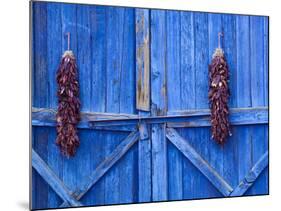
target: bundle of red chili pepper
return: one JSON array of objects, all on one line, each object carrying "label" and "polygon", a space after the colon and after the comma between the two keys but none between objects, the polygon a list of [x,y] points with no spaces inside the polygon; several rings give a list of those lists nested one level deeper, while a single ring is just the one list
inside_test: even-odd
[{"label": "bundle of red chili pepper", "polygon": [[231,135],[229,121],[228,117],[229,113],[228,103],[228,99],[230,95],[228,84],[229,76],[229,71],[227,63],[221,48],[217,48],[213,56],[211,64],[209,66],[209,97],[211,113],[211,126],[212,138],[217,141],[217,143],[221,144],[225,143],[228,136]]},{"label": "bundle of red chili pepper", "polygon": [[58,89],[57,93],[58,97],[58,109],[56,118],[57,120],[57,136],[56,143],[60,148],[61,152],[65,155],[69,157],[74,155],[79,144],[79,138],[78,138],[76,125],[77,125],[80,119],[80,107],[79,92],[78,75],[76,61],[72,51],[66,51],[63,56],[57,72],[57,79]]}]

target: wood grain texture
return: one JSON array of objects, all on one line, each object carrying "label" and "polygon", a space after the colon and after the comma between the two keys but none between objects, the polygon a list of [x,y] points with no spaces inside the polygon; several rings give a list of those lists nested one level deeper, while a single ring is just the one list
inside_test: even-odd
[{"label": "wood grain texture", "polygon": [[[242,58],[250,58],[250,29],[249,27],[250,17],[246,16],[240,16],[236,18],[236,27],[237,49],[237,96],[240,96],[237,99],[237,107],[251,107],[252,103],[251,98],[251,87],[248,85],[251,84],[250,60],[244,59]],[[245,176],[253,165],[251,157],[252,145],[252,139],[253,127],[242,127],[235,130],[238,134],[237,138],[238,142],[237,144],[238,148],[238,160],[240,164],[238,172],[238,180],[241,181]]]},{"label": "wood grain texture", "polygon": [[[181,53],[180,48],[181,50],[181,29],[180,31],[181,23],[181,19],[180,12],[168,11],[166,13],[166,18],[167,32],[171,32],[167,34],[167,49],[170,49],[166,52],[167,56],[167,96],[168,100],[167,104],[168,110],[180,110],[181,108]],[[183,198],[182,170],[182,159],[181,155],[178,150],[174,148],[167,145],[168,179],[168,200],[178,200]]]},{"label": "wood grain texture", "polygon": [[[140,116],[125,114],[103,113],[81,113],[82,118],[80,122],[77,127],[80,128],[104,128],[112,126],[116,126],[127,125],[129,130],[130,126],[137,124],[140,120],[148,124],[163,123],[167,123],[171,127],[201,127],[210,126],[209,115],[210,117],[210,111],[206,109],[200,110],[189,110],[173,111],[168,113],[168,115],[160,116]],[[259,108],[244,108],[230,109],[230,121],[232,125],[241,125],[260,124],[264,124],[268,123],[268,107],[261,107]],[[39,108],[34,108],[32,114],[32,124],[35,126],[56,126],[55,117],[56,110],[51,109]],[[135,129],[131,126],[131,130]]]},{"label": "wood grain texture", "polygon": [[[49,105],[49,93],[48,80],[45,80],[48,78],[47,65],[47,37],[45,36],[47,33],[47,4],[45,3],[40,4],[32,3],[33,15],[33,37],[32,35],[33,43],[33,57],[32,61],[33,71],[33,95],[32,104],[33,106],[46,107]],[[34,189],[32,197],[32,208],[49,207],[48,199],[49,191],[50,187],[49,186],[36,171],[33,171],[34,178],[33,179]],[[42,159],[47,160],[48,156],[46,140],[48,140],[48,128],[37,128],[33,127],[32,131],[34,134],[33,146]]]},{"label": "wood grain texture", "polygon": [[135,19],[136,17],[136,22],[135,26],[136,30],[136,72],[137,70],[136,79],[136,108],[140,110],[146,111],[150,111],[150,33],[149,18],[150,18],[149,14],[149,10],[145,9],[137,9]]},{"label": "wood grain texture", "polygon": [[[62,32],[61,23],[62,25],[61,17],[61,13],[62,9],[59,3],[52,4],[47,4],[47,29],[53,29],[51,31],[47,30],[47,61],[48,83],[48,87],[49,97],[48,108],[57,109],[57,89],[56,74],[62,54],[62,50],[61,46],[63,41],[61,36]],[[56,137],[56,132],[55,128],[48,128],[49,134],[47,144],[47,152],[48,156],[47,160],[50,167],[61,180],[63,172],[61,167],[63,163],[60,157],[60,153],[55,143]],[[63,201],[55,192],[52,188],[49,188],[48,193],[49,208],[56,208]]]},{"label": "wood grain texture", "polygon": [[224,196],[228,196],[232,191],[233,190],[231,186],[203,159],[192,147],[192,146],[188,144],[188,142],[179,136],[177,132],[173,129],[169,128],[168,130],[167,128],[167,137],[184,155],[185,156],[206,176],[209,180]]},{"label": "wood grain texture", "polygon": [[[80,193],[81,184],[86,184],[90,176],[131,132],[140,134],[138,145],[133,144],[106,172],[98,175],[95,182],[80,199],[83,205],[97,205],[219,197],[230,194],[229,189],[222,186],[222,193],[218,190],[220,185],[215,185],[195,166],[171,141],[167,142],[166,132],[173,129],[193,148],[197,155],[209,163],[213,170],[231,186],[236,187],[242,184],[238,192],[247,195],[268,194],[268,165],[263,169],[253,183],[241,183],[266,152],[268,147],[268,17],[164,10],[156,10],[46,2],[32,2],[32,9],[32,116],[32,146],[45,163],[72,193],[74,198]],[[78,127],[78,131],[81,144],[75,157],[70,160],[61,156],[55,144],[56,132],[56,122],[55,118],[57,103],[55,73],[62,54],[67,48],[66,31],[71,33],[70,47],[76,56],[79,72],[82,119]],[[233,135],[224,147],[217,146],[210,138],[208,99],[208,66],[214,50],[218,46],[217,32],[224,32],[221,43],[231,70],[230,81],[230,119]],[[32,169],[32,208],[54,208],[62,204],[63,200],[34,168]],[[185,142],[180,142],[180,147],[185,146]]]},{"label": "wood grain texture", "polygon": [[267,152],[263,154],[257,162],[251,169],[247,174],[245,177],[233,191],[230,196],[240,196],[244,194],[253,184],[259,176],[268,165],[268,150]]},{"label": "wood grain texture", "polygon": [[[269,41],[265,39],[265,28],[264,22],[268,19],[265,17],[250,17],[250,25],[249,23],[250,31],[250,35],[252,38],[250,41],[251,51],[250,49],[251,58],[250,56],[251,74],[251,98],[253,107],[266,104],[265,92],[268,92],[268,86],[265,90],[265,82],[263,73],[267,72],[264,65],[265,60],[264,59],[268,52],[264,50],[264,43]],[[254,129],[252,139],[252,165],[257,162],[262,155],[268,150],[268,125],[262,126],[256,126]],[[268,170],[267,168],[257,180],[253,186],[248,190],[246,194],[252,195],[257,194],[268,193]]]},{"label": "wood grain texture", "polygon": [[[165,115],[167,111],[166,69],[166,54],[165,56],[166,48],[166,11],[155,10],[151,10],[151,19],[150,17],[151,25],[151,89],[154,90],[151,94],[151,104],[152,102],[151,115],[156,116]],[[167,146],[165,134],[165,124],[153,124],[151,129],[152,149],[152,201],[160,201],[167,200],[168,196],[167,166]]]},{"label": "wood grain texture", "polygon": [[44,179],[56,192],[63,200],[73,206],[82,206],[82,204],[72,197],[71,194],[70,190],[67,189],[64,184],[48,166],[39,156],[33,149],[32,154],[32,165],[36,170]]},{"label": "wood grain texture", "polygon": [[[122,41],[123,43],[121,60],[122,62],[122,69],[120,77],[120,99],[119,112],[132,114],[136,113],[136,105],[135,101],[136,95],[135,86],[136,82],[135,75],[135,64],[136,58],[135,53],[136,49],[135,42],[135,10],[130,8],[124,8],[123,24]],[[137,183],[138,167],[137,165],[138,161],[137,146],[133,146],[129,152],[120,160],[120,165],[119,169],[120,173],[120,185],[119,189],[120,193],[119,202],[122,203],[131,203],[136,202],[138,196]]]},{"label": "wood grain texture", "polygon": [[[78,200],[80,200],[87,192],[104,174],[108,172],[108,171],[126,152],[137,142],[139,137],[139,133],[137,132],[132,132],[129,136],[120,143],[106,159],[101,162],[98,166],[90,175],[86,176],[84,180],[82,180],[82,184],[79,184],[79,188],[75,191],[71,193],[71,195],[75,195]],[[64,207],[68,204],[64,203],[59,207]]]},{"label": "wood grain texture", "polygon": [[[209,54],[208,58],[209,62],[208,62],[210,65],[214,51],[218,46],[219,45],[218,40],[218,33],[222,33],[223,28],[222,21],[222,14],[208,14],[208,23],[209,41],[208,40],[209,47]],[[201,155],[207,158],[210,165],[222,176],[224,167],[222,164],[223,156],[222,150],[222,147],[217,145],[212,139],[211,141],[211,134],[210,129],[207,133],[207,138],[205,138],[207,144],[209,145],[205,146],[212,149],[207,151],[209,152]],[[222,193],[216,192],[215,191],[217,190],[212,190],[214,191],[210,191],[210,195],[214,197],[220,197]],[[222,42],[219,44],[222,45]],[[224,38],[223,36],[222,39]]]}]

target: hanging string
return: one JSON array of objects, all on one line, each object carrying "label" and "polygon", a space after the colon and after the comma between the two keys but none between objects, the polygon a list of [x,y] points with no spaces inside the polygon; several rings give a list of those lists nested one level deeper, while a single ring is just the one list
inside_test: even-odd
[{"label": "hanging string", "polygon": [[66,33],[67,39],[67,49],[69,52],[70,48],[70,32],[68,32]]},{"label": "hanging string", "polygon": [[223,33],[219,32],[218,35],[218,48],[221,48],[221,38],[223,35]]}]

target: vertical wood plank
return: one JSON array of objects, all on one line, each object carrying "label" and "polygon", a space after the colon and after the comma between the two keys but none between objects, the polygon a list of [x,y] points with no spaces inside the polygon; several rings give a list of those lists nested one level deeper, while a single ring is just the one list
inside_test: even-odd
[{"label": "vertical wood plank", "polygon": [[[149,110],[150,106],[150,54],[149,50],[150,46],[150,35],[149,37],[150,28],[149,24],[150,20],[150,13],[148,9],[135,9],[136,37],[136,74],[137,88],[137,108],[140,110]],[[151,144],[150,131],[147,132],[149,137],[144,140],[140,139],[138,143],[138,184],[138,196],[139,202],[148,202],[152,200],[151,191]],[[149,116],[151,112],[139,111],[139,116]],[[146,125],[142,126],[147,128],[146,129],[150,130],[150,126]],[[140,80],[141,89],[139,91],[138,84]],[[140,128],[140,136],[142,137],[143,132]]]},{"label": "vertical wood plank", "polygon": [[92,84],[91,107],[93,111],[100,112],[105,112],[106,98],[105,93],[106,95],[106,75],[105,71],[106,67],[106,56],[105,58],[106,52],[106,7],[102,6],[92,6],[90,9],[91,17],[90,21],[91,33],[91,41],[92,39],[91,47],[92,55],[91,53],[92,71],[91,75]]},{"label": "vertical wood plank", "polygon": [[[269,104],[269,60],[269,17],[263,17],[264,21],[264,48],[263,52],[264,54],[264,81],[265,79],[264,86],[264,96],[265,106],[268,106]],[[269,167],[267,167],[264,171],[265,177],[263,185],[264,185],[263,193],[269,194]],[[265,147],[268,151],[269,145],[269,126],[268,124],[264,126],[265,134],[264,140],[265,142]]]},{"label": "vertical wood plank", "polygon": [[[181,80],[180,87],[181,91],[180,96],[180,105],[181,109],[185,110],[190,109],[195,109],[195,57],[194,59],[195,54],[194,31],[194,12],[180,12],[181,33],[180,42],[181,46],[180,47],[181,51],[180,56],[180,74]],[[182,166],[183,188],[183,199],[189,199],[193,198],[193,189],[192,189],[194,178],[198,176],[193,174],[196,170],[194,166],[186,159],[182,155]],[[179,134],[185,137],[189,140],[194,138],[194,129],[180,129]]]},{"label": "vertical wood plank", "polygon": [[[47,107],[49,101],[48,80],[45,80],[48,78],[47,65],[47,3],[43,2],[33,2],[33,39],[34,41],[33,46],[34,64],[33,68],[34,78],[33,84],[34,94],[33,105],[39,107]],[[42,179],[40,175],[35,172],[34,185],[35,193],[33,196],[33,202],[34,208],[48,207],[48,197],[49,187],[47,183]],[[36,151],[44,160],[48,160],[47,152],[48,128],[41,128],[33,127],[34,139],[34,144],[33,146]]]},{"label": "vertical wood plank", "polygon": [[[55,143],[56,137],[56,132],[55,128],[50,128],[48,132],[49,133],[47,142],[48,152],[48,164],[50,167],[61,180],[62,178],[62,168],[61,168],[63,164],[62,159],[62,157],[58,148]],[[48,207],[51,208],[56,208],[63,202],[59,196],[54,192],[52,188],[49,188],[48,193]]]},{"label": "vertical wood plank", "polygon": [[[73,4],[63,4],[62,9],[62,41],[62,52],[63,52],[68,49],[67,48],[67,38],[66,33],[70,32],[70,48],[73,52],[76,57],[77,57],[77,5]],[[68,158],[64,156],[63,159],[63,181],[67,187],[71,190],[75,190],[79,182],[78,174],[77,169],[77,165],[75,161],[75,157],[73,158]],[[78,147],[77,153],[80,153],[79,149]]]},{"label": "vertical wood plank", "polygon": [[[49,186],[41,176],[35,171],[34,173],[35,177],[34,179],[35,187],[35,194],[33,197],[34,207],[32,208],[46,208],[49,206],[48,199],[49,190]],[[47,152],[48,131],[48,128],[34,127],[34,139],[35,143],[33,147],[37,153],[42,159],[46,161],[48,159]]]},{"label": "vertical wood plank", "polygon": [[62,44],[61,33],[62,33],[61,24],[61,4],[57,3],[48,3],[47,6],[47,57],[48,59],[47,64],[49,91],[49,108],[57,108],[57,89],[56,74],[60,61],[62,54],[61,48]]},{"label": "vertical wood plank", "polygon": [[[237,107],[251,107],[251,86],[250,64],[249,59],[244,58],[250,58],[250,33],[249,20],[250,20],[248,16],[236,16],[236,27],[237,49]],[[253,163],[251,158],[252,150],[252,127],[246,126],[240,126],[236,131],[238,134],[238,162],[239,164],[238,169],[238,180],[241,181],[252,167]]]},{"label": "vertical wood plank", "polygon": [[[90,6],[90,20],[91,42],[91,60],[92,68],[91,77],[92,91],[90,103],[91,102],[90,108],[94,111],[101,112],[106,112],[106,74],[105,70],[106,66],[106,55],[105,57],[106,49],[106,7],[102,6]],[[104,159],[106,147],[101,140],[107,139],[108,135],[102,132],[94,133],[92,137],[93,140],[91,144],[91,151],[92,169],[94,170],[100,163]],[[105,178],[101,178],[100,180],[85,197],[90,198],[85,201],[91,201],[95,205],[101,205],[105,204]]]},{"label": "vertical wood plank", "polygon": [[[151,86],[152,116],[164,115],[167,110],[166,104],[167,106],[166,81],[166,11],[155,10],[151,10],[151,77]],[[160,201],[167,200],[167,184],[167,146],[165,134],[165,124],[152,124],[152,133],[151,137],[152,139],[152,201]]]},{"label": "vertical wood plank", "polygon": [[232,107],[236,107],[237,105],[237,96],[236,92],[237,76],[237,72],[236,68],[237,58],[236,37],[236,22],[235,15],[224,15],[222,16],[223,26],[223,30],[222,45],[224,52],[225,57],[227,61],[229,67],[230,75],[229,85],[230,91],[229,106]]},{"label": "vertical wood plank", "polygon": [[34,106],[39,107],[47,107],[49,98],[48,95],[49,94],[48,87],[48,80],[45,79],[48,78],[47,65],[47,3],[41,2],[33,3],[33,8],[34,14],[33,18],[34,34],[34,47],[33,45],[34,53]]},{"label": "vertical wood plank", "polygon": [[269,50],[269,17],[265,17],[263,18],[264,20],[264,48],[263,52],[264,56],[264,95],[265,105],[268,106],[269,96],[269,89],[268,91],[269,85]]},{"label": "vertical wood plank", "polygon": [[[209,49],[208,64],[210,64],[212,59],[212,56],[215,50],[218,46],[218,33],[222,33],[222,15],[220,14],[208,14],[208,21],[209,41]],[[211,139],[211,131],[209,127],[207,133],[208,148],[210,149],[208,155],[208,159],[211,166],[216,169],[216,170],[221,176],[223,173],[223,167],[222,163],[223,157],[223,151],[221,146],[217,144],[214,140]],[[214,197],[221,196],[221,194],[215,191],[210,191],[210,195]]]},{"label": "vertical wood plank", "polygon": [[149,47],[150,49],[149,20],[149,10],[145,9],[136,9],[136,26],[135,24],[136,30],[136,69],[137,73],[136,78],[136,104],[137,109],[145,111],[150,111],[150,54]]},{"label": "vertical wood plank", "polygon": [[[264,78],[265,71],[264,58],[265,51],[264,47],[264,38],[265,34],[264,23],[264,17],[252,16],[251,15],[250,19],[251,51],[250,50],[251,56],[251,87],[252,107],[264,106],[266,104],[265,95],[265,86],[266,86]],[[267,129],[268,131],[267,125],[260,125],[254,127],[253,143],[252,150],[252,157],[253,163],[257,162],[261,155],[267,150],[268,144]],[[267,174],[268,167],[260,176],[255,183],[246,193],[251,195],[255,194],[268,193],[267,181],[268,177]]]},{"label": "vertical wood plank", "polygon": [[194,13],[194,31],[195,35],[194,39],[195,45],[195,86],[196,88],[195,93],[196,98],[195,100],[197,109],[202,108],[208,108],[208,74],[208,57],[209,53],[208,48],[208,15],[205,13]]},{"label": "vertical wood plank", "polygon": [[[92,92],[93,88],[92,87],[92,62],[91,58],[92,52],[91,26],[90,7],[92,6],[86,5],[81,5],[77,4],[77,22],[76,26],[77,32],[77,61],[79,77],[80,93],[81,107],[81,111],[93,111]],[[78,185],[77,189],[84,178],[87,178],[90,172],[94,170],[93,167],[93,163],[92,154],[94,150],[93,148],[94,146],[92,139],[96,137],[94,132],[89,130],[80,130],[79,132],[80,144],[79,148],[75,156]],[[82,203],[89,205],[93,204],[92,198],[82,197]],[[81,161],[83,161],[83,165],[79,165]],[[89,153],[82,153],[87,151]]]},{"label": "vertical wood plank", "polygon": [[259,106],[264,106],[264,72],[264,54],[263,56],[264,50],[264,26],[263,17],[253,16],[251,17],[250,18],[250,31],[251,41],[250,39],[251,50],[250,55],[251,53],[251,81],[252,105],[256,107]]},{"label": "vertical wood plank", "polygon": [[181,105],[181,109],[185,110],[186,109],[195,109],[195,103],[196,99],[195,92],[195,45],[194,41],[195,37],[194,30],[194,12],[181,12],[181,36],[180,40],[181,46],[180,45],[181,51],[180,55],[181,59],[181,62],[180,66],[181,70],[180,74],[181,80],[181,93],[180,97]]},{"label": "vertical wood plank", "polygon": [[[107,83],[106,88],[106,112],[114,112],[118,113],[120,110],[120,90],[122,66],[122,55],[124,24],[123,26],[124,14],[124,9],[120,8],[108,7],[106,11],[106,17],[107,21],[106,28],[106,38],[107,42],[106,51],[106,79]],[[119,190],[120,182],[119,176],[120,176],[119,170],[115,166],[107,173],[105,180],[105,203],[114,204],[119,203],[120,194]],[[106,148],[105,153],[108,154],[114,149],[116,145],[116,141],[114,139],[113,132],[107,137],[108,140],[106,141],[105,148]]]},{"label": "vertical wood plank", "polygon": [[[77,54],[76,58],[78,68],[80,92],[81,111],[93,111],[91,99],[92,92],[91,71],[92,64],[91,63],[91,41],[90,18],[90,6],[86,5],[77,5],[77,22],[76,26],[77,32]],[[72,35],[75,36],[75,34]]]},{"label": "vertical wood plank", "polygon": [[[216,48],[218,48],[218,33],[222,33],[222,15],[220,14],[208,14],[208,18],[209,42],[209,49],[208,62],[210,65],[212,58],[212,56]],[[221,175],[223,172],[223,165],[220,163],[223,158],[222,148],[216,144],[213,140],[210,140],[210,145],[208,146],[212,149],[210,152],[210,163]]]},{"label": "vertical wood plank", "polygon": [[[169,111],[176,110],[180,110],[181,106],[180,96],[181,96],[181,62],[180,48],[181,46],[181,25],[180,12],[170,11],[166,11],[167,35],[167,93],[168,107]],[[168,158],[167,156],[168,164],[168,186],[169,200],[178,200],[182,199],[183,194],[182,173],[182,157],[179,151],[174,147],[168,144]]]},{"label": "vertical wood plank", "polygon": [[[119,107],[121,113],[129,113],[133,114],[135,110],[135,51],[135,13],[134,9],[129,8],[125,8],[122,19],[123,23],[123,27],[121,40],[122,44],[121,59],[120,87],[120,103]],[[138,166],[133,165],[137,160],[137,156],[136,147],[132,147],[122,159],[120,165],[120,199],[120,203],[131,203],[135,201],[138,194],[137,189],[135,189],[137,176]]]},{"label": "vertical wood plank", "polygon": [[[196,12],[194,14],[194,28],[195,64],[195,103],[196,109],[203,108],[209,108],[208,93],[208,76],[209,54],[209,35],[208,14],[204,13]],[[194,181],[192,185],[194,197],[199,198],[203,198],[212,196],[214,188],[208,180],[196,170],[197,171],[193,171]],[[210,155],[209,154],[210,136],[209,130],[203,128],[199,128],[194,131],[194,138],[190,140],[194,140],[194,146],[196,146],[198,153],[202,155],[205,159],[209,160]]]},{"label": "vertical wood plank", "polygon": [[[48,3],[47,6],[47,54],[48,62],[47,60],[48,73],[49,95],[49,103],[48,108],[57,108],[57,89],[56,74],[62,54],[62,50],[61,48],[62,44],[62,40],[61,33],[62,35],[61,22],[61,3]],[[48,164],[61,180],[62,176],[62,172],[61,168],[62,164],[62,158],[59,150],[55,143],[56,139],[56,132],[55,128],[50,128],[47,149],[48,147]],[[57,208],[62,201],[58,195],[49,187],[48,200],[48,206],[51,208]]]},{"label": "vertical wood plank", "polygon": [[237,107],[251,107],[251,73],[250,68],[251,68],[249,60],[244,58],[250,58],[250,33],[249,16],[237,16],[236,19],[236,26],[237,48],[237,67],[236,65],[237,73]]},{"label": "vertical wood plank", "polygon": [[[236,55],[237,57],[236,50],[237,52],[236,43],[236,20],[234,15],[223,15],[222,20],[223,34],[222,45],[224,52],[225,57],[227,61],[229,67],[230,75],[229,86],[230,90],[229,107],[237,107],[237,92],[236,94],[237,86],[237,60]],[[238,161],[238,141],[237,143],[238,135],[236,127],[231,127],[231,131],[233,135],[227,139],[227,143],[223,147],[223,164],[224,168],[223,175],[224,177],[229,183],[233,187],[239,184],[238,173],[237,175]]]}]

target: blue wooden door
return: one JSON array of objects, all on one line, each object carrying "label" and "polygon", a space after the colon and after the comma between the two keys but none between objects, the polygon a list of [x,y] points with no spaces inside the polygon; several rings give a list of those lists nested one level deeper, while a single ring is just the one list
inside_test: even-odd
[{"label": "blue wooden door", "polygon": [[[268,194],[268,81],[268,17],[219,14],[212,14],[196,12],[188,12],[151,10],[150,15],[151,45],[152,105],[156,105],[156,110],[160,109],[165,115],[187,116],[191,117],[186,121],[170,122],[164,123],[163,129],[156,126],[155,137],[152,130],[152,152],[153,175],[152,179],[153,195],[153,200],[174,200],[262,194]],[[223,32],[222,45],[230,70],[230,118],[232,125],[232,135],[224,146],[217,145],[211,138],[208,108],[208,64],[210,64],[213,52],[218,45],[218,32]]]},{"label": "blue wooden door", "polygon": [[[32,187],[32,209],[62,207],[129,203],[234,196],[243,195],[268,194],[268,18],[264,17],[141,9],[60,3],[34,2],[31,4],[32,14]],[[80,140],[81,144],[75,156],[69,159],[61,155],[55,143],[56,135],[56,125],[55,116],[57,105],[55,74],[62,54],[67,47],[67,40],[65,35],[68,31],[71,35],[70,46],[76,57],[79,70],[80,96],[82,104],[82,119],[78,126]],[[217,32],[223,32],[222,45],[230,67],[231,111],[232,136],[222,148],[211,140],[208,101],[208,66],[213,52],[217,45]]]}]

